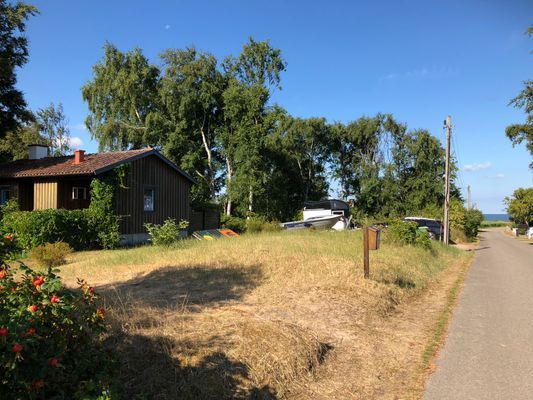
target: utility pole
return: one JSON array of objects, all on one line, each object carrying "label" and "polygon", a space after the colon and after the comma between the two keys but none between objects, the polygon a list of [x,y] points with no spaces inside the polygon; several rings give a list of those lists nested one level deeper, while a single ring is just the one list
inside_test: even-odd
[{"label": "utility pole", "polygon": [[451,126],[451,116],[448,116],[444,123],[444,127],[446,130],[446,150],[445,173],[445,190],[444,213],[444,244],[449,245],[449,213],[450,191],[450,148]]},{"label": "utility pole", "polygon": [[467,188],[467,210],[470,210],[471,206],[471,194],[470,185],[468,185]]}]

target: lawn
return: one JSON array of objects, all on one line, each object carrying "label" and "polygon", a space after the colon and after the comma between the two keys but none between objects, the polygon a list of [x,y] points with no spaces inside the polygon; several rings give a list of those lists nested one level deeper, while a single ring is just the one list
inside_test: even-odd
[{"label": "lawn", "polygon": [[279,232],[206,242],[187,240],[172,248],[151,247],[74,253],[60,273],[72,286],[80,276],[96,286],[108,310],[107,316],[112,327],[107,342],[121,357],[119,375],[124,385],[126,398],[152,399],[295,398],[302,399],[395,398],[418,397],[423,384],[423,377],[436,341],[435,332],[443,327],[443,312],[450,307],[449,294],[462,276],[470,259],[470,254],[435,243],[432,251],[411,247],[398,247],[384,243],[380,250],[371,252],[371,278],[363,279],[361,232],[341,232],[311,231],[300,233]]}]

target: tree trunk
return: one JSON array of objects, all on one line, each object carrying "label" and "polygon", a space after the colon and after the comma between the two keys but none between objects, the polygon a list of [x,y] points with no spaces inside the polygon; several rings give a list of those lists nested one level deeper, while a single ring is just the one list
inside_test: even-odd
[{"label": "tree trunk", "polygon": [[232,208],[232,201],[231,194],[229,191],[230,184],[232,179],[232,175],[233,171],[230,159],[229,157],[226,157],[226,166],[227,170],[226,181],[226,194],[227,198],[226,209],[225,213],[227,216],[231,216]]},{"label": "tree trunk", "polygon": [[252,185],[250,185],[249,192],[249,199],[248,214],[247,219],[250,219],[251,215],[253,211],[253,192]]},{"label": "tree trunk", "polygon": [[210,198],[214,198],[215,193],[214,192],[214,176],[212,164],[212,152],[210,148],[209,143],[203,128],[201,128],[200,131],[201,133],[203,146],[206,152],[207,157],[208,169],[208,185],[210,189]]}]

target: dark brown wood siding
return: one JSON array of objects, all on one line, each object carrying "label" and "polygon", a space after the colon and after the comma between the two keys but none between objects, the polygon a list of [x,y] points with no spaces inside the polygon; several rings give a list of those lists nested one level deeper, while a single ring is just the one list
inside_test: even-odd
[{"label": "dark brown wood siding", "polygon": [[[191,183],[184,177],[154,155],[130,162],[125,184],[126,188],[119,188],[117,195],[116,210],[121,220],[120,225],[121,234],[145,233],[144,223],[162,224],[167,218],[172,218],[178,221],[183,219],[189,221],[190,205],[190,189]],[[154,199],[154,211],[144,211],[144,189],[153,189],[155,194]]]},{"label": "dark brown wood siding", "polygon": [[[89,207],[90,201],[90,188],[91,178],[72,178],[70,179],[63,179],[59,180],[58,191],[58,208],[70,209],[83,209]],[[72,198],[73,187],[85,188],[86,198],[76,199]]]}]

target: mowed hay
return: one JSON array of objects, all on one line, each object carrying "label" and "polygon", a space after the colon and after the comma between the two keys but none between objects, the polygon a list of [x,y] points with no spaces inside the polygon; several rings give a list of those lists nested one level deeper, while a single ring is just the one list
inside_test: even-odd
[{"label": "mowed hay", "polygon": [[277,396],[282,396],[290,389],[294,389],[294,385],[301,385],[311,378],[319,365],[324,360],[331,346],[320,342],[313,332],[299,327],[293,324],[288,324],[281,321],[255,320],[244,321],[238,333],[238,340],[234,355],[249,367],[251,382],[258,387],[267,387],[276,388]]},{"label": "mowed hay", "polygon": [[[402,366],[403,351],[396,350],[406,345],[402,332],[390,331],[389,320],[400,306],[419,296],[429,284],[437,280],[446,266],[462,263],[464,258],[461,253],[435,245],[432,252],[410,247],[398,247],[385,243],[380,250],[371,253],[371,280],[362,277],[362,240],[360,232],[277,232],[206,242],[187,241],[170,248],[144,247],[111,251],[75,253],[60,274],[74,286],[76,276],[95,284],[107,309],[112,330],[105,343],[114,348],[120,360],[119,376],[123,384],[125,398],[147,397],[155,399],[312,398],[357,398],[357,393],[380,393],[381,377],[394,375]],[[378,352],[387,355],[372,369],[361,369],[368,357]],[[319,378],[329,374],[340,378]]]}]

